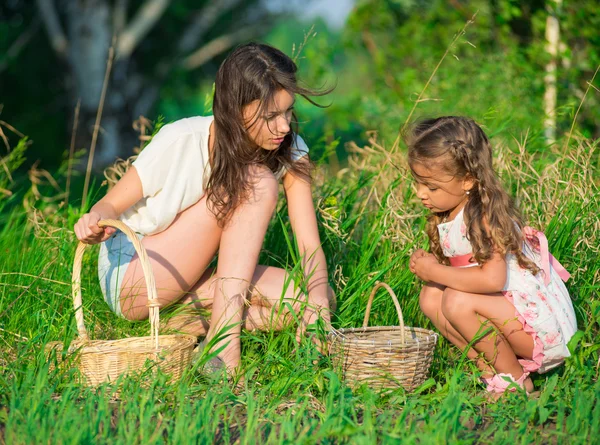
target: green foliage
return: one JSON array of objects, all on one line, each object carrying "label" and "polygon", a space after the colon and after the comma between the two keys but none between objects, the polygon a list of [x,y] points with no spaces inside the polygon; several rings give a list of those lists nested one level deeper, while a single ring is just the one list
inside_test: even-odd
[{"label": "green foliage", "polygon": [[[415,105],[419,93],[425,92],[411,119],[446,114],[468,115],[485,125],[492,135],[505,139],[520,138],[528,131],[528,151],[546,150],[542,135],[544,116],[543,103],[545,66],[548,61],[544,34],[548,12],[543,1],[518,2],[513,0],[453,2],[434,0],[406,1],[360,0],[342,32],[331,31],[321,22],[314,22],[316,35],[310,38],[299,59],[300,77],[310,85],[336,85],[336,90],[324,101],[332,105],[323,110],[299,102],[299,118],[312,124],[302,128],[308,138],[320,150],[333,140],[354,141],[360,145],[366,141],[364,130],[376,130],[383,138],[384,146],[390,146]],[[576,4],[567,2],[558,13],[562,42],[558,72],[558,134],[568,131],[575,111],[600,60],[595,30],[599,12],[592,3]],[[310,26],[291,23],[280,24],[270,35],[269,41],[291,55],[293,43],[297,46]],[[587,97],[578,117],[579,128],[585,135],[598,136],[598,94]],[[341,143],[328,162],[345,164],[347,153]],[[473,16],[474,21],[454,45],[449,45],[454,37]],[[429,85],[424,89],[430,75],[447,50],[447,54]]]},{"label": "green foliage", "polygon": [[13,195],[13,191],[12,190],[15,183],[14,175],[16,171],[25,161],[25,152],[28,146],[28,139],[25,137],[18,141],[17,146],[10,150],[6,156],[0,159],[0,215],[5,205],[6,205]]},{"label": "green foliage", "polygon": [[[212,80],[227,47],[218,52],[200,69],[191,70],[183,68],[183,59],[210,42],[250,26],[249,20],[261,20],[261,24],[255,27],[254,35],[258,38],[270,29],[271,13],[257,0],[239,0],[223,14],[214,9],[220,5],[208,0],[180,0],[170,3],[156,25],[150,27],[130,58],[115,61],[108,87],[109,104],[105,107],[105,116],[123,111],[120,115],[122,131],[132,141],[131,121],[138,118],[140,110],[149,115],[166,114],[171,120],[196,114],[204,96],[198,93],[198,85]],[[94,79],[78,79],[73,67],[81,62],[71,59],[76,51],[67,50],[63,56],[54,51],[37,3],[28,1],[10,1],[0,4],[0,88],[2,95],[0,102],[4,106],[2,119],[9,122],[19,122],[19,129],[37,142],[31,149],[30,163],[41,159],[43,168],[56,168],[60,163],[62,153],[69,144],[73,122],[73,111],[78,98],[87,93],[81,84]],[[145,20],[143,7],[148,7],[147,0],[132,0],[124,3],[104,1],[98,10],[107,10],[107,17],[91,13],[84,19],[106,24],[106,38],[121,32],[113,27],[117,8],[126,7],[126,23],[139,26],[139,19]],[[70,49],[78,45],[72,39],[89,37],[89,28],[81,21],[83,32],[73,31],[73,12],[69,2],[52,1],[59,25],[66,37]],[[89,147],[91,134],[85,135],[93,124],[97,110],[87,110],[84,104],[81,109],[76,148]],[[178,105],[176,110],[154,106],[153,99],[159,92],[169,103]],[[199,35],[198,41],[185,49],[181,41],[182,36]],[[197,24],[195,32],[188,32],[193,22]],[[81,42],[82,46],[89,49],[90,42]],[[148,99],[151,103],[139,103],[142,98]],[[198,17],[207,17],[201,24]],[[96,100],[88,97],[83,103]]]},{"label": "green foliage", "polygon": [[25,160],[25,152],[28,146],[28,141],[26,137],[20,140],[15,148],[10,150],[8,154],[4,158],[0,159],[0,168],[1,166],[0,175],[0,188],[8,191],[12,183],[14,182],[13,177],[13,173],[22,165]]}]

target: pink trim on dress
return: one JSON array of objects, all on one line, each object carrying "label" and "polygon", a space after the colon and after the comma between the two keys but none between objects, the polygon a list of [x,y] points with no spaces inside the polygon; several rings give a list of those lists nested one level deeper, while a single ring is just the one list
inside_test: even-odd
[{"label": "pink trim on dress", "polygon": [[448,257],[450,263],[452,267],[464,267],[476,265],[478,264],[476,262],[472,262],[473,258],[472,254],[464,254],[466,255],[461,255],[450,257]]},{"label": "pink trim on dress", "polygon": [[[526,373],[534,372],[541,368],[544,358],[544,348],[543,344],[538,336],[536,331],[528,324],[523,316],[515,309],[515,314],[519,322],[523,325],[524,331],[533,337],[534,346],[531,360],[527,359],[520,359],[518,360]],[[507,300],[514,306],[512,291],[503,291],[502,293]]]}]

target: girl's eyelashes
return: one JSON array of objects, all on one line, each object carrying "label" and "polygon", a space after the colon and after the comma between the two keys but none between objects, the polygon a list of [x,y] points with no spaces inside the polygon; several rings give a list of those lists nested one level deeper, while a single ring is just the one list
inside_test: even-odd
[{"label": "girl's eyelashes", "polygon": [[429,184],[425,182],[421,182],[421,181],[415,179],[415,183],[416,181],[417,185],[420,184],[424,185],[429,191],[435,191],[439,189],[437,186]]}]

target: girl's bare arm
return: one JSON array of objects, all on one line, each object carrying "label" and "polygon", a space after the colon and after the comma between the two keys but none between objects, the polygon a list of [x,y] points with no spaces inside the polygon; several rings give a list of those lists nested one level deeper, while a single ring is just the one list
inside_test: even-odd
[{"label": "girl's bare arm", "polygon": [[415,274],[425,281],[431,281],[459,291],[484,294],[499,292],[503,289],[507,278],[507,267],[506,262],[503,256],[499,254],[495,254],[492,258],[481,267],[477,266],[465,268],[460,268],[443,265],[438,262],[433,255],[426,256],[416,259],[415,264]]}]

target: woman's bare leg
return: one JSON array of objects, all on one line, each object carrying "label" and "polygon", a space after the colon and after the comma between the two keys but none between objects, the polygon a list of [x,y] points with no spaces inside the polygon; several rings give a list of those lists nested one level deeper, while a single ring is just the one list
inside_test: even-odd
[{"label": "woman's bare leg", "polygon": [[[179,214],[173,223],[164,231],[154,235],[144,237],[142,243],[148,253],[157,286],[158,298],[163,307],[178,301],[185,295],[197,287],[207,268],[219,249],[223,230],[207,207],[205,196],[200,201]],[[147,295],[143,273],[138,258],[135,254],[124,276],[120,301],[122,312],[126,318],[133,320],[142,320],[148,318]],[[263,227],[259,231],[265,231],[275,205],[277,196],[273,192],[270,207],[263,216]],[[240,256],[245,256],[246,242],[244,238],[237,247]],[[277,182],[271,173],[271,182],[272,192],[276,191]],[[253,222],[251,214],[250,221],[242,221],[252,228]],[[204,296],[212,302],[212,294]],[[257,239],[258,251],[262,245]],[[257,257],[256,247],[253,255]],[[256,265],[253,265],[252,274]],[[240,213],[241,208],[235,213]]]},{"label": "woman's bare leg", "polygon": [[[159,301],[165,306],[177,301],[198,281],[214,257],[218,249],[222,231],[215,218],[207,208],[205,196],[199,202],[179,214],[173,223],[164,231],[155,235],[144,237],[142,243],[148,252],[157,287]],[[140,320],[148,318],[147,293],[142,270],[137,255],[135,255],[124,276],[121,292],[121,310],[125,317],[134,320]]]},{"label": "woman's bare leg", "polygon": [[207,335],[208,342],[216,336],[220,339],[215,343],[215,349],[223,348],[219,354],[230,370],[237,368],[240,360],[240,337],[244,309],[249,295],[248,291],[254,274],[267,228],[278,199],[278,182],[272,172],[265,167],[252,167],[253,189],[248,199],[237,208],[223,230],[219,247],[217,270],[212,284],[213,300],[210,328]]},{"label": "woman's bare leg", "polygon": [[[224,229],[220,228],[213,214],[208,210],[205,196],[197,203],[179,214],[175,221],[164,232],[146,237],[141,241],[148,252],[157,285],[158,298],[163,306],[179,301],[197,284],[218,250],[219,258],[215,283],[212,294],[205,296],[212,302],[217,295],[217,304],[213,306],[212,325],[218,320],[215,332],[228,324],[236,325],[230,333],[232,342],[223,352],[229,353],[229,359],[224,357],[229,367],[235,367],[239,361],[239,334],[242,318],[250,329],[265,329],[272,311],[262,309],[262,305],[252,305],[246,309],[248,289],[254,278],[258,256],[269,221],[276,205],[278,194],[278,182],[269,170],[262,168],[255,168],[254,190],[249,200],[238,208]],[[124,315],[133,321],[148,318],[147,295],[142,269],[136,254],[125,274],[121,291],[121,308]],[[203,333],[209,325],[200,320],[195,329]],[[275,292],[264,292],[268,295],[281,295],[282,287]],[[265,278],[262,287],[275,282]],[[278,326],[279,321],[270,327]]]},{"label": "woman's bare leg", "polygon": [[[290,311],[299,313],[304,298],[295,287],[295,284],[285,269],[275,267],[258,265],[255,270],[250,289],[250,306],[245,309],[243,316],[243,328],[249,330],[280,330],[293,324],[295,320]],[[209,320],[199,312],[211,311],[213,293],[211,287],[214,277],[214,269],[208,268],[198,283],[177,304],[186,305],[188,309],[173,317],[167,322],[165,327],[198,336],[205,336],[209,327]],[[330,287],[328,294],[330,311],[335,311],[336,305],[335,294]]]}]

